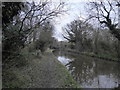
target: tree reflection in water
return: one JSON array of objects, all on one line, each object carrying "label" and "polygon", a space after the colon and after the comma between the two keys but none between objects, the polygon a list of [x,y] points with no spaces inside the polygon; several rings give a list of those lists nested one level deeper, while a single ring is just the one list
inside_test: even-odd
[{"label": "tree reflection in water", "polygon": [[[119,80],[120,82],[120,63],[117,62],[107,61],[99,59],[86,56],[80,55],[75,55],[68,53],[63,52],[58,54],[59,58],[61,56],[63,57],[64,55],[64,59],[69,61],[70,62],[66,64],[66,65],[76,81],[83,87],[101,88],[113,88],[118,86],[118,81],[120,84]],[[71,59],[70,61],[69,59]]]}]

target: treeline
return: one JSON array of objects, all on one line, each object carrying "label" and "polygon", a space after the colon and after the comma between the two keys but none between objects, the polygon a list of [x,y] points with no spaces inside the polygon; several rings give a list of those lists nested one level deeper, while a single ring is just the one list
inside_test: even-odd
[{"label": "treeline", "polygon": [[[97,55],[113,58],[120,58],[120,36],[119,19],[119,10],[120,2],[118,1],[114,1],[104,0],[106,1],[91,2],[87,3],[87,7],[90,7],[87,9],[88,13],[88,19],[87,19],[83,21],[79,19],[73,21],[64,28],[64,31],[67,33],[62,36],[69,41],[70,44],[71,42],[71,49],[75,49],[76,51],[83,52],[89,52],[94,54]],[[117,10],[116,8],[117,6],[118,8]],[[117,16],[118,18],[118,19],[116,18]],[[117,12],[118,14],[115,13]],[[94,21],[94,25],[93,23]],[[117,11],[118,10],[118,13]]]},{"label": "treeline", "polygon": [[85,23],[80,20],[76,20],[74,21],[67,25],[68,26],[64,29],[66,33],[66,35],[63,35],[69,42],[66,47],[72,49],[73,49],[79,52],[93,53],[94,54],[104,56],[113,58],[117,58],[120,54],[119,51],[118,47],[119,49],[119,41],[110,33],[109,29],[95,28],[93,28],[93,26],[91,24]]}]

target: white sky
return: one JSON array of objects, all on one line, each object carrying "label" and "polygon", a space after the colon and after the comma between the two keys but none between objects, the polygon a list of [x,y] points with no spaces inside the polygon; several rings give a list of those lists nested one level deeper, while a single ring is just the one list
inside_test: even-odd
[{"label": "white sky", "polygon": [[78,16],[83,17],[80,19],[85,18],[86,18],[86,16],[84,12],[85,12],[85,11],[84,7],[86,3],[85,0],[84,1],[82,0],[76,0],[72,1],[74,0],[71,0],[67,1],[67,7],[69,7],[69,12],[68,10],[67,14],[65,14],[60,17],[55,18],[56,23],[55,21],[54,24],[56,33],[55,31],[54,36],[60,41],[66,40],[62,37],[63,30],[62,29],[62,27],[63,27],[67,24],[74,20],[78,18]]}]

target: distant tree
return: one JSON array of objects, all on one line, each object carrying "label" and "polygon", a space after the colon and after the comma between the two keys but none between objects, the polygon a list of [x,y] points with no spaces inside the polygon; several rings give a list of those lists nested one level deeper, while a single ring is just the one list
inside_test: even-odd
[{"label": "distant tree", "polygon": [[50,48],[53,49],[59,49],[60,48],[58,40],[54,37],[53,38],[51,45],[50,43]]},{"label": "distant tree", "polygon": [[40,49],[43,53],[49,46],[50,48],[50,44],[51,45],[53,41],[53,36],[52,38],[53,34],[53,27],[49,22],[45,22],[43,27],[41,27],[42,29],[40,32],[39,38],[37,39],[35,43],[36,43],[36,49]]},{"label": "distant tree", "polygon": [[87,37],[89,33],[88,34],[89,30],[92,30],[92,26],[90,24],[86,23],[82,22],[84,21],[79,20],[75,20],[73,21],[69,24],[67,26],[65,29],[66,35],[64,35],[62,36],[70,42],[73,43],[75,43],[76,50],[80,51],[84,51],[83,50],[85,47],[84,43],[86,42],[84,41],[88,39],[88,37]]}]

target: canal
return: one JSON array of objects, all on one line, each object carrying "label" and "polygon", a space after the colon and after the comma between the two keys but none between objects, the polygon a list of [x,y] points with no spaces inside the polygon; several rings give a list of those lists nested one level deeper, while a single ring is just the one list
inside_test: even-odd
[{"label": "canal", "polygon": [[73,77],[80,86],[82,86],[82,88],[113,88],[118,87],[118,86],[120,83],[120,63],[118,62],[102,60],[100,59],[87,56],[70,53],[66,52],[55,51],[53,52],[54,54],[63,65],[65,65],[68,70],[72,75]]}]

